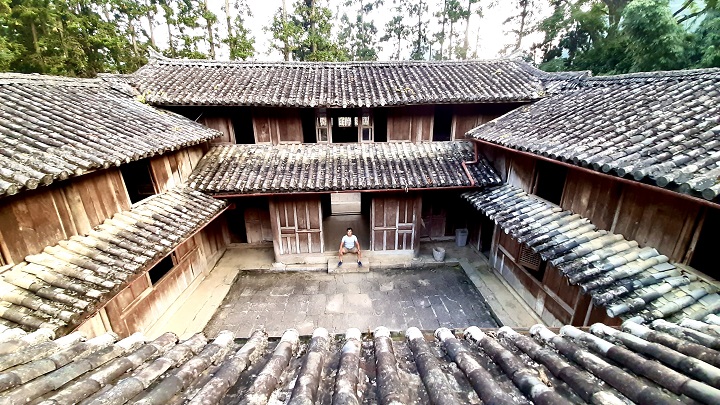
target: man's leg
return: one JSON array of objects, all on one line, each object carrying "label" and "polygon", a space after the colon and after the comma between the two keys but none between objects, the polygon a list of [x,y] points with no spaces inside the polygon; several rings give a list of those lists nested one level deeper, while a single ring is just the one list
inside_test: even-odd
[{"label": "man's leg", "polygon": [[346,249],[343,247],[341,247],[339,251],[339,258],[338,267],[342,265],[343,261],[343,256],[345,252],[346,254]]}]

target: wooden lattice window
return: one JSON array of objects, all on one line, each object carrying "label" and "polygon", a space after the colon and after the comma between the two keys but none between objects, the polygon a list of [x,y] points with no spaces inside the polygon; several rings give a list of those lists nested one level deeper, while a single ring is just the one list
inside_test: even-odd
[{"label": "wooden lattice window", "polygon": [[528,269],[535,270],[539,270],[541,263],[541,258],[539,254],[534,252],[532,249],[525,245],[521,245],[520,250],[518,256],[518,264]]}]

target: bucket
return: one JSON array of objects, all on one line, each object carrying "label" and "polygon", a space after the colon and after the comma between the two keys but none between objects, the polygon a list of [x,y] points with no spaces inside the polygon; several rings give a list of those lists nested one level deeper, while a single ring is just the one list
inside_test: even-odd
[{"label": "bucket", "polygon": [[433,250],[433,256],[436,262],[441,262],[444,260],[446,252],[444,248],[440,247],[434,247]]},{"label": "bucket", "polygon": [[464,228],[459,228],[461,229],[456,229],[456,243],[458,247],[462,247],[466,246],[468,237],[468,229]]}]

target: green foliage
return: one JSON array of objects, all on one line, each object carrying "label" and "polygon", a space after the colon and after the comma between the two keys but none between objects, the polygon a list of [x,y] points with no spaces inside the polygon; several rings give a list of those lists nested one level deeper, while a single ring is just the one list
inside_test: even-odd
[{"label": "green foliage", "polygon": [[270,26],[266,27],[265,30],[271,32],[273,37],[272,47],[282,52],[285,60],[290,60],[291,56],[294,60],[305,61],[340,61],[348,59],[347,52],[339,46],[332,36],[332,13],[326,5],[320,5],[318,0],[298,0],[294,3],[292,13],[280,8],[276,13]]},{"label": "green foliage", "polygon": [[377,60],[378,56],[377,36],[378,30],[370,16],[371,13],[384,3],[382,0],[348,0],[343,4],[347,7],[356,7],[356,16],[354,22],[344,12],[340,20],[340,31],[338,37],[338,46],[346,51],[347,55],[350,60],[358,60],[362,61]]},{"label": "green foliage", "polygon": [[544,35],[544,41],[536,46],[543,56],[540,68],[548,71],[569,70],[590,70],[597,74],[616,74],[630,72],[720,66],[720,57],[718,50],[720,21],[718,16],[716,0],[701,2],[685,0],[672,11],[667,0],[581,0],[572,1],[552,0],[553,14],[539,23],[539,29]]},{"label": "green foliage", "polygon": [[673,17],[668,5],[667,1],[657,0],[635,0],[627,6],[624,12],[623,30],[628,39],[628,55],[632,63],[631,70],[636,71],[666,70],[683,68],[685,52],[685,32]]},{"label": "green foliage", "polygon": [[226,0],[225,10],[227,23],[228,35],[223,41],[229,48],[231,60],[240,59],[245,60],[253,56],[255,52],[254,44],[255,40],[250,34],[249,30],[245,26],[245,17],[252,17],[252,13],[246,1],[244,0],[234,0],[233,7],[236,13],[235,17],[233,18],[229,9],[229,0]]}]

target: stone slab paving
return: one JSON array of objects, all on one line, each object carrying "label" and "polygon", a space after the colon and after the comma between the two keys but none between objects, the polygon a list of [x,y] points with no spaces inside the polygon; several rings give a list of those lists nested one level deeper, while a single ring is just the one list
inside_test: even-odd
[{"label": "stone slab paving", "polygon": [[367,331],[382,325],[394,331],[404,331],[412,325],[425,330],[433,330],[439,327],[462,328],[473,325],[481,327],[498,327],[486,305],[484,299],[460,267],[444,267],[434,269],[373,270],[367,273],[330,274],[319,272],[269,272],[247,271],[240,272],[225,299],[205,329],[207,336],[214,336],[221,330],[231,330],[239,337],[247,337],[255,328],[265,328],[271,336],[278,336],[288,328],[297,328],[301,334],[311,334],[315,327],[323,326],[333,333],[343,333],[351,326]]}]

